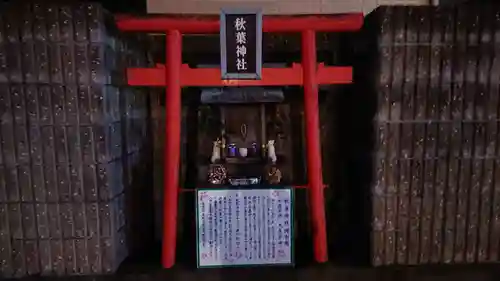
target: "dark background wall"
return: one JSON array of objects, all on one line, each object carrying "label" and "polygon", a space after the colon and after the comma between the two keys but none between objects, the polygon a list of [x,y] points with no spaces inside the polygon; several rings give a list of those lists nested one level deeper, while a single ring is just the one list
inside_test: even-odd
[{"label": "dark background wall", "polygon": [[[50,0],[50,2],[69,3],[74,2],[98,2],[102,4],[108,11],[115,13],[123,13],[142,14],[146,14],[146,0],[100,0],[102,1],[97,0],[93,1],[79,0]],[[0,3],[10,3],[35,2],[49,2],[48,0],[35,1],[33,0],[0,0]]]}]

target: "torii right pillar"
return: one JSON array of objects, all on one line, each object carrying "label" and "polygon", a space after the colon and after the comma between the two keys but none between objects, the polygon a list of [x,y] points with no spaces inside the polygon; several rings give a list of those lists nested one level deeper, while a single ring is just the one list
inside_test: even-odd
[{"label": "torii right pillar", "polygon": [[317,67],[316,44],[316,32],[313,30],[306,30],[302,32],[302,58],[304,93],[304,107],[306,140],[307,170],[310,206],[313,240],[314,257],[317,262],[323,263],[328,261],[328,254],[325,210],[322,169],[319,116],[318,97],[318,84],[316,78]]}]

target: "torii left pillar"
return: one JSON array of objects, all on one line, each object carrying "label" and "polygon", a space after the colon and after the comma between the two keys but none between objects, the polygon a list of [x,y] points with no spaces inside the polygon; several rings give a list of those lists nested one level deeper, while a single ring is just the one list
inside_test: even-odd
[{"label": "torii left pillar", "polygon": [[[167,83],[166,92],[166,102],[165,107],[166,111],[165,142],[164,159],[169,159],[169,161],[165,161],[164,172],[163,215],[163,226],[162,263],[164,268],[169,268],[173,266],[175,262],[176,244],[169,241],[176,241],[177,228],[178,196],[172,196],[172,194],[178,194],[179,190],[178,184],[179,180],[180,152],[181,146],[180,142],[181,128],[181,75],[180,75],[182,60],[182,34],[177,30],[171,30],[167,32],[166,41],[166,79]],[[176,137],[168,137],[171,135]]]}]

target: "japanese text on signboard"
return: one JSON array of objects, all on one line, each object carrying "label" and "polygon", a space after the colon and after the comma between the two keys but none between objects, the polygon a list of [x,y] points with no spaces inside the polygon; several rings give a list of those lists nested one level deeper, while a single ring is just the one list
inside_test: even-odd
[{"label": "japanese text on signboard", "polygon": [[223,63],[221,64],[223,67],[222,72],[228,76],[224,78],[239,79],[256,79],[260,78],[261,59],[261,37],[260,14],[223,14],[224,24],[221,31],[221,48],[221,52]]},{"label": "japanese text on signboard", "polygon": [[234,22],[234,27],[236,31],[236,67],[238,71],[243,71],[247,70],[247,65],[246,56],[247,52],[246,43],[247,43],[246,38],[246,22],[244,17],[237,17]]},{"label": "japanese text on signboard", "polygon": [[198,262],[199,267],[214,266],[223,266],[273,264],[292,264],[293,219],[292,214],[293,202],[291,189],[262,189],[260,190],[207,190],[198,192],[197,198]]}]

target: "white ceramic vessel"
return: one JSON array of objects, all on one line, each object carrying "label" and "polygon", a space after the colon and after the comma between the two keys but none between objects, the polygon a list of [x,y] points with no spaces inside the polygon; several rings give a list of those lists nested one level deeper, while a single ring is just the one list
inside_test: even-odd
[{"label": "white ceramic vessel", "polygon": [[244,147],[242,147],[238,149],[239,153],[240,156],[243,157],[247,157],[248,153],[248,149]]}]

